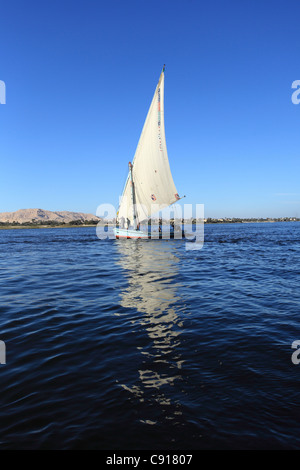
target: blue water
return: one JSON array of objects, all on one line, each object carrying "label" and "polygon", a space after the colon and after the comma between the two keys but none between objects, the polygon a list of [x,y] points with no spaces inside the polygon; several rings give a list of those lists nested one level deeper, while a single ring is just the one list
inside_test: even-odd
[{"label": "blue water", "polygon": [[300,223],[230,224],[206,225],[203,250],[187,251],[183,240],[99,240],[93,227],[85,228],[0,230],[0,339],[6,343],[6,365],[0,365],[1,394],[0,449],[300,449],[299,438],[300,403],[299,392],[300,365],[292,363],[292,342],[300,339]]}]

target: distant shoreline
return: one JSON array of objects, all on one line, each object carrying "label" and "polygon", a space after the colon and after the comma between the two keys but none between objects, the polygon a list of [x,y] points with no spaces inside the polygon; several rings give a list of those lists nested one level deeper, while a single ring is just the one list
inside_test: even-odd
[{"label": "distant shoreline", "polygon": [[[59,228],[79,228],[81,227],[114,226],[114,224],[110,222],[104,222],[92,224],[91,223],[85,224],[56,224],[58,225],[50,224],[25,224],[6,224],[0,223],[0,230],[27,229],[36,229]],[[228,220],[208,219],[203,222],[206,225],[223,224],[221,225],[244,223],[244,224],[263,223],[269,223],[284,222],[288,223],[295,222],[300,222],[300,219],[296,218],[286,218],[282,220],[278,219],[260,220],[248,220],[246,219]],[[197,224],[194,220],[193,222],[189,222],[193,225]],[[200,223],[200,221],[197,222]]]},{"label": "distant shoreline", "polygon": [[[82,224],[78,225],[74,224],[70,224],[50,225],[32,225],[21,224],[17,225],[0,225],[0,230],[21,229],[36,229],[57,228],[69,228],[88,227],[95,227],[99,224]],[[101,224],[104,226],[107,224]]]}]

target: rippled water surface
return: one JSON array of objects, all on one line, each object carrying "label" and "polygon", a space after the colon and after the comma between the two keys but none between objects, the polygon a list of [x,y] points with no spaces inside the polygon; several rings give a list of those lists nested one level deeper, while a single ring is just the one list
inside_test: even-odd
[{"label": "rippled water surface", "polygon": [[95,228],[0,230],[0,339],[6,343],[6,365],[0,365],[1,395],[0,448],[61,449],[300,449],[299,438],[300,405],[299,388],[300,366],[292,362],[292,342],[300,339],[300,223],[285,223],[206,225],[203,250],[187,250],[183,240],[98,240]]}]

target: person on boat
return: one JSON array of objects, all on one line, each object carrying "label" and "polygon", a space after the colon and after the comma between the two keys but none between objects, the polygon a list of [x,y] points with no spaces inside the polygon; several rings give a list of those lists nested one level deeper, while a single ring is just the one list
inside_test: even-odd
[{"label": "person on boat", "polygon": [[122,216],[120,219],[120,228],[123,229],[124,229],[125,221],[124,217]]},{"label": "person on boat", "polygon": [[159,218],[158,222],[159,224],[158,229],[160,234],[162,231],[162,218]]}]

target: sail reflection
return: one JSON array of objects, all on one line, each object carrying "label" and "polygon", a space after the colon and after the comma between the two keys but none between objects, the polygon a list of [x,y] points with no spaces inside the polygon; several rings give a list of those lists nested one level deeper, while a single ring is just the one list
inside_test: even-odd
[{"label": "sail reflection", "polygon": [[[163,242],[138,240],[129,242],[120,240],[116,242],[120,256],[119,263],[128,275],[128,286],[122,291],[120,303],[124,308],[136,309],[138,314],[132,316],[131,319],[134,329],[143,340],[144,346],[137,346],[142,358],[138,367],[138,381],[130,386],[126,384],[121,384],[123,388],[130,392],[141,401],[153,399],[161,405],[171,405],[171,400],[168,396],[169,387],[174,385],[175,381],[181,379],[181,373],[182,361],[180,352],[180,337],[182,330],[182,321],[179,315],[181,302],[179,297],[178,266],[179,259],[176,253],[176,242]],[[149,424],[156,424],[152,419],[144,419]],[[174,415],[181,414],[176,406]],[[173,419],[169,415],[168,419]]]}]

